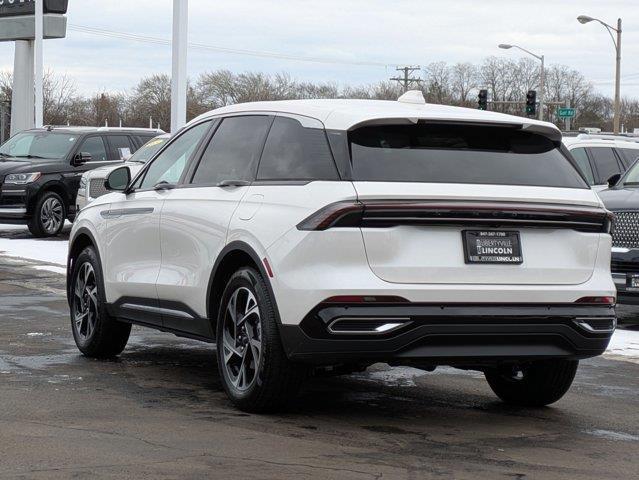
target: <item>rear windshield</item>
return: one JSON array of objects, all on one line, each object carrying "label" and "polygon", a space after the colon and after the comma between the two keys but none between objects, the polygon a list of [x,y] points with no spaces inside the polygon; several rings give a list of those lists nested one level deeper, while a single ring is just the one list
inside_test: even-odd
[{"label": "rear windshield", "polygon": [[551,140],[545,137],[511,128],[488,126],[414,124],[416,125],[391,125],[362,127],[349,133],[349,139],[354,180],[364,181],[458,183],[539,186],[577,188],[589,188],[576,169]]}]

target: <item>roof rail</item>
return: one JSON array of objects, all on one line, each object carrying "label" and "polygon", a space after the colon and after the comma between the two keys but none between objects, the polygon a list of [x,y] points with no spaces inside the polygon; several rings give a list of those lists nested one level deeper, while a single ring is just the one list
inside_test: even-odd
[{"label": "roof rail", "polygon": [[639,137],[631,134],[624,135],[624,134],[619,135],[609,134],[595,134],[579,133],[576,138],[580,140],[601,140],[618,141],[635,142],[639,142]]},{"label": "roof rail", "polygon": [[131,131],[148,132],[161,134],[166,132],[160,129],[154,128],[127,127],[98,127],[96,131]]}]

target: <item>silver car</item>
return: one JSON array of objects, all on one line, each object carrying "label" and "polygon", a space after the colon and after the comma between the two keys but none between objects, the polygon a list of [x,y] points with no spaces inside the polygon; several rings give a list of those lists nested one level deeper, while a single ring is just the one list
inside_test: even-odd
[{"label": "silver car", "polygon": [[104,183],[109,174],[114,170],[124,165],[128,167],[131,173],[131,177],[135,176],[143,167],[162,147],[170,138],[170,134],[163,134],[151,140],[144,145],[123,164],[119,164],[111,166],[107,166],[88,171],[83,174],[77,196],[76,203],[77,212],[97,198],[109,193],[105,187]]}]

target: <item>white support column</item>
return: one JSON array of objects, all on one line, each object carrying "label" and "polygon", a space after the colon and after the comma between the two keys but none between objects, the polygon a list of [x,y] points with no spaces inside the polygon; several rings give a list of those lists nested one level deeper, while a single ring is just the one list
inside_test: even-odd
[{"label": "white support column", "polygon": [[173,0],[173,29],[172,52],[172,91],[171,114],[171,132],[174,133],[180,128],[186,124],[187,94],[187,57],[188,35],[188,0]]},{"label": "white support column", "polygon": [[27,40],[20,40],[15,42],[15,51],[13,81],[12,98],[11,127],[11,136],[23,131],[34,127],[34,54],[33,41]]},{"label": "white support column", "polygon": [[35,0],[35,66],[34,70],[35,78],[35,126],[39,128],[43,126],[44,122],[43,99],[43,45],[44,27],[43,8],[44,0]]}]

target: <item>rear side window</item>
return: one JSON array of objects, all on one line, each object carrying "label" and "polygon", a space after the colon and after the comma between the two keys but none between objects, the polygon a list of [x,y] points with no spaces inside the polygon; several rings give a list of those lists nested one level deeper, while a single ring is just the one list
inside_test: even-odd
[{"label": "rear side window", "polygon": [[639,149],[622,148],[618,149],[618,150],[625,159],[627,164],[629,166],[633,164],[639,157]]},{"label": "rear side window", "polygon": [[257,176],[257,180],[337,180],[338,176],[324,130],[303,127],[301,123],[293,118],[277,117],[272,125],[261,159]]},{"label": "rear side window", "polygon": [[594,185],[594,175],[585,148],[576,148],[572,150],[571,149],[571,153],[582,172],[588,181],[589,185]]},{"label": "rear side window", "polygon": [[582,188],[588,187],[576,169],[551,140],[543,136],[507,127],[456,125],[442,125],[417,124],[413,125],[391,125],[363,127],[350,133],[349,139],[354,180],[375,181],[492,184]]},{"label": "rear side window", "polygon": [[89,137],[85,140],[80,148],[80,152],[85,153],[90,153],[92,161],[98,161],[98,162],[107,160],[107,154],[104,142],[102,136],[95,136],[93,137]]},{"label": "rear side window", "polygon": [[612,148],[610,147],[591,147],[590,151],[597,170],[597,184],[605,184],[610,177],[621,172],[621,168]]},{"label": "rear side window", "polygon": [[221,182],[230,180],[241,181],[253,181],[255,176],[255,170],[262,145],[270,124],[270,118],[266,116],[238,116],[224,119],[206,149],[194,175],[192,183],[199,185],[216,185]]},{"label": "rear side window", "polygon": [[120,135],[112,135],[108,137],[108,140],[114,153],[117,156],[114,158],[121,160],[127,159],[136,150],[133,146],[128,136]]}]

